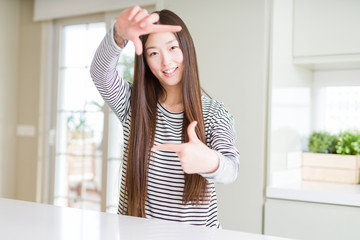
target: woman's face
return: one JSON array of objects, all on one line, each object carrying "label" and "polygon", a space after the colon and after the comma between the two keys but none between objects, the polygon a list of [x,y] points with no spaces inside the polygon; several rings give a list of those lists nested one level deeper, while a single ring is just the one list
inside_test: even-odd
[{"label": "woman's face", "polygon": [[166,89],[170,87],[180,87],[183,71],[184,66],[183,61],[183,53],[180,47],[176,37],[173,32],[165,32],[161,33],[154,33],[150,34],[145,44],[145,52],[144,52],[148,66],[152,72],[157,78],[162,86]]}]

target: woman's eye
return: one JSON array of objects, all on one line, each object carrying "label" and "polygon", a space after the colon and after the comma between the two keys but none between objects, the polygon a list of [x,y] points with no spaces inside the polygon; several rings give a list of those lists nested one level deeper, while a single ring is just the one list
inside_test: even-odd
[{"label": "woman's eye", "polygon": [[154,56],[158,54],[157,52],[152,52],[148,55],[150,56]]},{"label": "woman's eye", "polygon": [[178,46],[173,46],[169,49],[174,50],[178,48]]}]

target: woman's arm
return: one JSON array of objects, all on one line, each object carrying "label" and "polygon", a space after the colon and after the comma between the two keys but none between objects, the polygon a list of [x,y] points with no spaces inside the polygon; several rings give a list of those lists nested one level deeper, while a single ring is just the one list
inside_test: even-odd
[{"label": "woman's arm", "polygon": [[136,6],[130,8],[123,11],[116,20],[112,27],[108,32],[98,48],[93,59],[90,70],[91,76],[98,90],[104,99],[123,122],[124,121],[129,111],[130,106],[131,84],[123,80],[117,71],[116,68],[121,51],[129,39],[134,42],[136,54],[142,54],[142,44],[139,38],[140,35],[148,34],[154,32],[170,31],[173,32],[180,31],[181,27],[177,26],[154,24],[159,18],[158,14],[149,14],[146,10]]},{"label": "woman's arm", "polygon": [[130,106],[130,92],[131,86],[128,82],[123,80],[116,69],[119,57],[122,50],[114,41],[114,30],[112,27],[107,33],[98,48],[93,59],[90,69],[90,73],[94,83],[97,88],[99,92],[107,103],[120,119],[122,122],[125,120],[125,116],[128,114]]},{"label": "woman's arm", "polygon": [[229,183],[233,182],[237,178],[239,166],[239,153],[235,145],[236,135],[233,116],[229,113],[226,107],[221,103],[217,103],[216,106],[217,111],[213,114],[211,124],[209,137],[207,141],[207,145],[213,150],[215,151],[218,156],[219,160],[219,166],[215,172],[202,174],[201,175],[210,181],[217,183]]}]

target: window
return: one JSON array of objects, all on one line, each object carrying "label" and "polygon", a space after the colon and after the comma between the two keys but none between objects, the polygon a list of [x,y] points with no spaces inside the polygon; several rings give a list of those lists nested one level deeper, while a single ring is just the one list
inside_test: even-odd
[{"label": "window", "polygon": [[103,156],[102,143],[104,120],[104,114],[103,110],[104,102],[98,93],[90,80],[89,67],[91,61],[91,57],[105,33],[106,26],[104,22],[84,24],[68,25],[61,28],[61,35],[60,53],[61,58],[59,68],[57,115],[57,134],[55,161],[55,173],[54,204],[64,206],[84,208],[100,210],[101,192],[101,185],[102,160]]},{"label": "window", "polygon": [[[56,67],[57,89],[53,101],[55,106],[52,127],[56,134],[56,141],[52,148],[53,164],[53,182],[51,199],[55,205],[106,211],[115,213],[117,208],[119,193],[120,172],[123,140],[122,135],[122,127],[116,116],[106,105],[92,82],[89,71],[90,65],[95,52],[110,25],[110,16],[104,16],[94,19],[85,19],[65,20],[57,22],[57,28],[59,60]],[[134,47],[130,41],[123,52],[118,65],[118,69],[126,80],[132,81],[134,54]]]},{"label": "window", "polygon": [[359,124],[360,120],[360,86],[327,86],[325,87],[321,87],[317,92],[318,96],[316,96],[319,102],[318,104],[317,119],[318,125],[320,129],[329,132],[333,134],[337,134],[340,132],[350,130],[360,130]]}]

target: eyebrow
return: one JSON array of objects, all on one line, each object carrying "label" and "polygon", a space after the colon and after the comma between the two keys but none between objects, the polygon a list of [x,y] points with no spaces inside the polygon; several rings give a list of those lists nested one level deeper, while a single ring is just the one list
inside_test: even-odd
[{"label": "eyebrow", "polygon": [[[175,38],[176,39],[173,39],[169,41],[168,40],[165,44],[167,45],[173,42],[177,42],[179,41]],[[157,48],[154,46],[148,46],[150,47],[146,47],[145,50],[146,52],[148,49]]]}]

